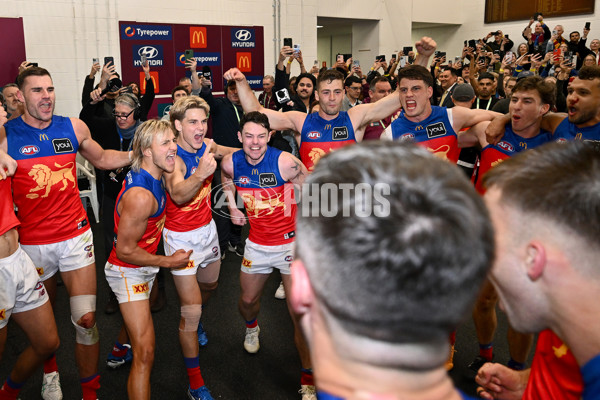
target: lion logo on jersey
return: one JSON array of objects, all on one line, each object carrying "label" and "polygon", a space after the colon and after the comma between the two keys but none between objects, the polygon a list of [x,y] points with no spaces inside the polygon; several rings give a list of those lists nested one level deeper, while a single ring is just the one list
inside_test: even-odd
[{"label": "lion logo on jersey", "polygon": [[151,244],[155,242],[156,240],[160,238],[163,229],[165,224],[166,216],[165,214],[161,219],[156,222],[157,231],[157,235],[154,237],[147,239],[146,242],[147,244]]},{"label": "lion logo on jersey", "polygon": [[254,217],[258,217],[263,211],[268,210],[265,215],[269,215],[273,213],[277,207],[281,207],[285,211],[287,207],[285,203],[281,199],[283,193],[279,193],[277,196],[263,198],[259,193],[258,197],[255,197],[251,194],[246,193],[242,193],[241,196],[246,206],[247,211],[248,215],[254,214]]},{"label": "lion logo on jersey", "polygon": [[187,206],[183,207],[182,206],[182,211],[185,212],[194,211],[192,210],[197,210],[201,207],[200,206],[204,199],[206,199],[210,192],[211,188],[211,184],[208,184],[200,189],[195,197]]},{"label": "lion logo on jersey", "polygon": [[316,164],[320,159],[322,157],[326,154],[326,151],[320,148],[316,148],[311,149],[308,155],[313,165],[309,169],[309,170],[313,171],[312,170]]},{"label": "lion logo on jersey", "polygon": [[428,148],[428,150],[434,154],[437,157],[444,160],[448,160],[448,159],[447,155],[450,150],[450,146],[448,145],[443,145],[436,149]]},{"label": "lion logo on jersey", "polygon": [[31,193],[25,196],[32,199],[39,197],[41,195],[31,192],[44,191],[44,194],[40,197],[44,198],[48,197],[53,186],[62,184],[62,188],[58,189],[63,192],[69,184],[69,180],[76,188],[76,180],[72,171],[74,164],[72,161],[64,165],[54,164],[59,170],[52,170],[47,165],[41,164],[34,164],[28,175],[32,177],[37,186],[29,191]]}]

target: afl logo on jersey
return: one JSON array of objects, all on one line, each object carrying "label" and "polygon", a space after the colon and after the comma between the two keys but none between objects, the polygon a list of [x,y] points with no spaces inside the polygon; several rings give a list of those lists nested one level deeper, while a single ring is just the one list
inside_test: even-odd
[{"label": "afl logo on jersey", "polygon": [[515,150],[513,145],[505,141],[500,141],[502,142],[498,143],[498,147],[499,147],[506,151],[510,152],[514,152]]},{"label": "afl logo on jersey", "polygon": [[276,186],[277,182],[277,181],[276,177],[274,173],[263,173],[259,175],[259,183],[260,187],[269,187]]},{"label": "afl logo on jersey", "polygon": [[415,135],[412,133],[407,133],[400,136],[399,141],[402,142],[407,141],[411,141],[415,139]]},{"label": "afl logo on jersey", "polygon": [[307,136],[308,139],[320,139],[322,135],[321,134],[320,132],[316,131],[311,131],[313,132],[309,132]]},{"label": "afl logo on jersey", "polygon": [[53,139],[52,142],[54,149],[55,153],[59,154],[62,153],[67,153],[74,152],[74,149],[70,139],[66,138],[63,138],[59,139]]},{"label": "afl logo on jersey", "polygon": [[248,177],[244,176],[243,176],[238,179],[239,183],[243,185],[247,185],[250,184],[250,179]]},{"label": "afl logo on jersey", "polygon": [[37,154],[40,150],[38,146],[34,145],[26,145],[28,146],[24,146],[19,149],[19,153],[23,155],[32,155]]},{"label": "afl logo on jersey", "polygon": [[342,126],[344,127],[335,127],[333,128],[332,139],[335,140],[345,140],[349,139],[349,135],[348,130],[346,126]]},{"label": "afl logo on jersey", "polygon": [[197,169],[197,167],[193,167],[190,172],[190,176],[192,174],[194,174]]}]

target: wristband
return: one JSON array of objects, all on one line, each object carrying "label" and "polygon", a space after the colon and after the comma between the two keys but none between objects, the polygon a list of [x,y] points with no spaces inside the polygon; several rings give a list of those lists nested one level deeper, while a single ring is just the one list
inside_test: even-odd
[{"label": "wristband", "polygon": [[504,71],[504,69],[500,68],[499,71],[501,73],[505,72]]},{"label": "wristband", "polygon": [[292,64],[293,61],[288,61],[287,63],[288,65]]},{"label": "wristband", "polygon": [[132,161],[132,151],[129,151],[128,153],[128,157],[130,162]]}]

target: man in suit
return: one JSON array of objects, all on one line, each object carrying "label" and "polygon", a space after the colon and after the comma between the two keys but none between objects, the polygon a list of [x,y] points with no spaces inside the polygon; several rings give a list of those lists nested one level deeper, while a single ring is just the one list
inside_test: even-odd
[{"label": "man in suit", "polygon": [[440,106],[450,108],[454,107],[454,104],[452,100],[452,94],[456,86],[458,76],[456,70],[452,68],[446,68],[440,72],[438,78],[440,83],[440,87],[439,91],[441,94],[440,100],[438,104]]}]

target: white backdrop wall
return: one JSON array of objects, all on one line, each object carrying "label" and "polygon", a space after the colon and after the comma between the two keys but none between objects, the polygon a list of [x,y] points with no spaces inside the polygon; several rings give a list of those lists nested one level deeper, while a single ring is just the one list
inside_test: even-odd
[{"label": "white backdrop wall", "polygon": [[[481,0],[462,0],[462,16],[463,20],[458,22],[460,26],[449,26],[432,28],[412,29],[413,40],[424,35],[432,36],[436,41],[440,50],[447,52],[449,56],[461,55],[463,40],[483,38],[490,32],[500,29],[512,39],[516,46],[525,41],[522,37],[521,33],[528,21],[507,22],[488,24],[484,23],[485,2]],[[545,21],[551,31],[556,24],[563,24],[565,32],[564,36],[568,38],[570,31],[578,30],[581,34],[586,21],[591,21],[591,30],[588,40],[588,46],[592,39],[600,37],[600,0],[595,0],[595,14],[564,17],[549,18]],[[446,2],[446,9],[451,2]],[[430,1],[423,1],[424,4]]]},{"label": "white backdrop wall", "polygon": [[[273,38],[275,38],[273,0],[223,0],[215,1],[173,0],[166,2],[159,0],[61,0],[43,1],[21,0],[0,0],[1,17],[23,17],[27,58],[51,70],[57,90],[57,114],[76,116],[80,109],[80,98],[84,77],[89,73],[92,58],[112,55],[119,65],[118,20],[161,23],[184,23],[226,25],[264,25],[265,73],[273,73],[276,60]],[[352,31],[352,51],[360,51],[361,63],[366,66],[376,54],[390,54],[426,35],[434,37],[449,55],[459,54],[464,40],[483,36],[488,32],[501,28],[518,42],[526,21],[487,25],[483,24],[484,4],[482,0],[364,0],[277,0],[281,6],[281,29],[279,37],[301,38],[302,50],[308,67],[314,59],[320,59],[317,54],[317,17],[334,17],[369,20],[354,25]],[[553,27],[560,19],[566,32],[583,27],[585,21],[592,21],[591,38],[600,37],[600,21],[596,15],[568,17],[546,21]],[[413,23],[435,23],[448,25],[413,29]],[[293,75],[299,73],[294,63]],[[600,7],[600,0],[596,0],[596,8]]]}]

